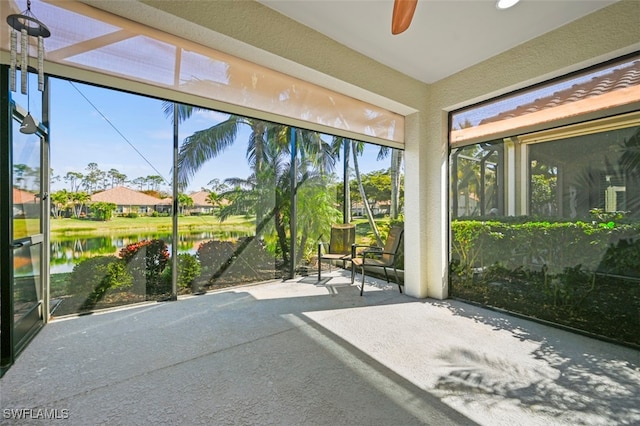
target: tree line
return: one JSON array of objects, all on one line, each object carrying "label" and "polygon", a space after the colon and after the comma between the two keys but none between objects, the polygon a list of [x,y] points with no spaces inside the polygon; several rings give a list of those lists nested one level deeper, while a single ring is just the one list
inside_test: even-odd
[{"label": "tree line", "polygon": [[101,191],[119,186],[132,186],[140,191],[160,191],[161,185],[165,183],[165,179],[159,175],[149,175],[145,177],[140,176],[130,180],[127,175],[114,168],[107,171],[100,169],[97,163],[91,162],[85,167],[85,173],[74,171],[67,172],[62,178],[69,186],[68,191],[72,193],[83,190],[91,194]]}]

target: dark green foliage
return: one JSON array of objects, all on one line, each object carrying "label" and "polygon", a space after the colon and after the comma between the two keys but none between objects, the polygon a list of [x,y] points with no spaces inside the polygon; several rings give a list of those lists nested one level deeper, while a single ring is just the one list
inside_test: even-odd
[{"label": "dark green foliage", "polygon": [[235,248],[235,244],[230,241],[223,241],[211,240],[202,244],[201,244],[197,251],[196,256],[200,263],[202,269],[202,273],[212,279],[218,278],[229,266],[233,260]]},{"label": "dark green foliage", "polygon": [[267,251],[262,241],[253,237],[247,237],[232,241],[209,241],[201,245],[196,253],[202,269],[201,275],[204,282],[210,285],[222,281],[226,283],[237,283],[257,281],[274,278],[274,259]]},{"label": "dark green foliage", "polygon": [[619,257],[624,250],[624,255],[627,259],[640,258],[639,243],[634,243],[633,248],[622,240],[634,241],[640,239],[640,225],[611,225],[603,223],[571,222],[541,222],[509,223],[495,221],[455,220],[451,223],[452,237],[451,235],[452,257],[460,267],[468,271],[474,268],[483,268],[498,262],[509,269],[521,265],[539,270],[545,264],[551,273],[561,273],[565,268],[580,265],[587,270],[597,270],[601,260],[616,259],[616,262],[626,262]]},{"label": "dark green foliage", "polygon": [[133,281],[133,277],[127,269],[124,261],[114,256],[104,256],[91,258],[77,264],[74,268],[69,278],[68,291],[72,295],[85,297],[85,301],[83,305],[83,309],[91,309],[98,302],[103,299],[106,293],[111,290],[123,291],[129,289],[132,285]]},{"label": "dark green foliage", "polygon": [[[190,289],[195,279],[200,276],[201,272],[200,264],[197,258],[193,255],[185,253],[181,254],[178,254],[178,267],[177,286],[179,290]],[[163,279],[170,287],[172,276],[172,265],[170,261],[163,273]]]},{"label": "dark green foliage", "polygon": [[148,295],[159,295],[171,292],[171,285],[164,280],[161,275],[168,263],[170,257],[167,245],[163,240],[155,240],[144,240],[127,246],[121,249],[119,254],[121,259],[125,261],[128,269],[133,276],[135,285],[141,286],[138,292],[142,290],[141,284],[146,284],[144,294]]},{"label": "dark green foliage", "polygon": [[113,212],[115,211],[117,207],[115,203],[105,202],[96,202],[91,204],[91,208],[94,212],[94,216],[97,220],[106,221],[111,220],[113,216]]},{"label": "dark green foliage", "polygon": [[597,269],[600,272],[616,275],[635,277],[640,279],[640,237],[633,239],[621,239],[616,243],[612,243],[607,249]]},{"label": "dark green foliage", "polygon": [[451,226],[450,295],[557,323],[640,346],[640,315],[640,224],[618,224],[607,218],[608,222],[576,222],[524,221],[520,218],[503,221],[453,220]]}]

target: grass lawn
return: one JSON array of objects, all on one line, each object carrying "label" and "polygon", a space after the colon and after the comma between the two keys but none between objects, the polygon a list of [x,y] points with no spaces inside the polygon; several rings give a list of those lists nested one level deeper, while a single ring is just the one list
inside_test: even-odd
[{"label": "grass lawn", "polygon": [[61,273],[57,274],[50,274],[50,297],[53,298],[61,297],[67,295],[67,286],[69,277],[72,273]]},{"label": "grass lawn", "polygon": [[[172,217],[154,217],[140,216],[136,218],[116,217],[108,221],[95,221],[87,219],[63,218],[50,220],[51,236],[80,235],[98,235],[107,233],[111,234],[136,232],[140,231],[151,232],[155,231],[170,232],[172,228]],[[183,216],[178,218],[178,228],[183,231],[209,231],[213,229],[229,231],[243,231],[250,230],[255,226],[252,218],[248,218],[244,216],[233,216],[221,223],[217,217],[211,216]]]}]

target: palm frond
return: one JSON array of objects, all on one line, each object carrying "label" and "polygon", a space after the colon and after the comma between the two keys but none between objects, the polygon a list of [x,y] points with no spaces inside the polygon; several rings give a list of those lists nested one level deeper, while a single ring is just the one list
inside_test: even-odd
[{"label": "palm frond", "polygon": [[[181,123],[190,118],[195,110],[200,110],[201,108],[194,107],[189,105],[182,104],[178,104],[178,122]],[[166,100],[162,101],[162,108],[164,115],[172,121],[172,124],[174,124],[174,102]]]},{"label": "palm frond", "polygon": [[195,132],[194,134],[186,138],[180,148],[178,156],[178,181],[180,185],[186,185],[191,177],[201,168],[204,163],[216,157],[234,143],[240,122],[238,117],[232,115],[226,120],[210,128]]}]

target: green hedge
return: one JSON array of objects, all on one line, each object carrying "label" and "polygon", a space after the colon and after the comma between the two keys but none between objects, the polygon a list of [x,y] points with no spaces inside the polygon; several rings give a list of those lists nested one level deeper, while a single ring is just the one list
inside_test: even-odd
[{"label": "green hedge", "polygon": [[85,299],[79,308],[82,310],[89,310],[95,307],[105,296],[109,291],[127,291],[132,287],[133,281],[133,277],[127,269],[126,264],[123,260],[113,256],[101,256],[87,259],[75,265],[73,270],[69,277],[68,292],[77,298]]},{"label": "green hedge", "polygon": [[508,221],[454,220],[451,224],[451,258],[449,280],[449,292],[451,296],[556,323],[640,347],[640,232],[640,223],[580,222],[525,221],[519,218]]},{"label": "green hedge", "polygon": [[566,268],[579,268],[585,271],[595,271],[640,278],[640,224],[627,224],[575,222],[542,222],[508,223],[495,221],[455,220],[451,222],[452,262],[461,273],[469,273],[496,264],[509,269],[520,267],[524,269],[539,269],[545,266],[550,274],[560,273]]}]

